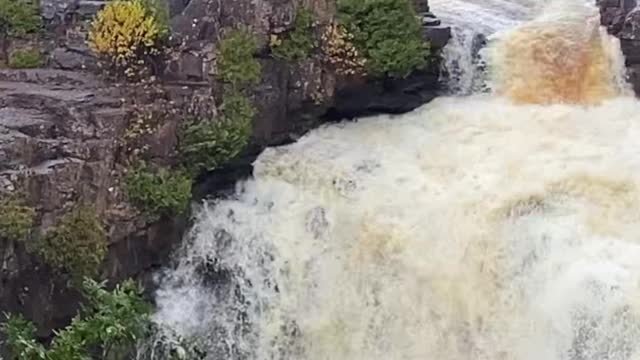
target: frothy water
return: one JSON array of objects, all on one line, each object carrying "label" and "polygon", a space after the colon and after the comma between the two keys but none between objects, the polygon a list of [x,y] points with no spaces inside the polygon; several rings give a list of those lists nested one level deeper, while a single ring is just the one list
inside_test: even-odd
[{"label": "frothy water", "polygon": [[627,88],[624,79],[624,61],[619,48],[619,41],[608,35],[605,29],[601,27],[599,13],[593,5],[578,1],[556,0],[545,5],[540,16],[503,34],[489,48],[495,92],[522,103],[555,103],[559,102],[580,103],[593,103],[623,94]]},{"label": "frothy water", "polygon": [[[591,23],[593,7],[576,6],[544,7],[534,21],[515,25],[490,46],[495,94],[440,98],[409,114],[395,117],[383,116],[319,128],[292,145],[266,150],[255,163],[254,178],[239,184],[236,198],[205,204],[174,268],[164,273],[157,299],[156,323],[205,349],[208,359],[285,360],[462,360],[640,360],[640,103],[628,96],[622,83],[619,46]],[[525,1],[493,1],[516,7]],[[552,49],[562,51],[563,57],[551,56]],[[530,48],[522,48],[521,41],[530,41]]]},{"label": "frothy water", "polygon": [[444,66],[449,89],[452,93],[466,95],[486,89],[486,61],[483,55],[482,50],[488,39],[500,32],[514,27],[531,18],[543,4],[543,0],[430,0],[430,6],[433,12],[442,20],[443,24],[452,28],[452,38],[443,50]]},{"label": "frothy water", "polygon": [[[595,84],[588,84],[589,80],[602,83],[598,76],[618,76],[624,64],[620,52],[616,50],[617,41],[607,36],[600,26],[599,13],[594,0],[432,0],[432,7],[445,24],[452,27],[452,38],[443,51],[444,65],[450,92],[457,95],[466,95],[479,92],[493,90],[495,79],[512,82],[511,86],[523,88],[548,87],[553,82],[574,94],[564,94],[567,100],[576,101],[584,97],[583,91],[589,89],[595,98],[617,94],[622,87],[626,86],[622,77],[614,79],[616,89],[595,89]],[[488,73],[487,62],[497,69],[491,77]],[[500,50],[502,58],[495,59],[496,48]],[[487,43],[498,43],[498,46],[485,47]],[[524,102],[534,99],[530,96],[525,96]],[[509,36],[509,41],[502,41],[503,36]],[[544,102],[558,99],[538,99]],[[518,28],[515,35],[513,28]]]}]

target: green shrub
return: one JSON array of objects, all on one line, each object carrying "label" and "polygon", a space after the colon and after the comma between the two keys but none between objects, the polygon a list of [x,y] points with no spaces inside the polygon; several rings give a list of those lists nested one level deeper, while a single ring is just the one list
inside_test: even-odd
[{"label": "green shrub", "polygon": [[17,241],[26,239],[30,234],[34,224],[36,213],[34,209],[26,205],[23,200],[14,195],[2,195],[0,198],[0,238]]},{"label": "green shrub", "polygon": [[354,37],[353,42],[366,59],[366,69],[369,74],[376,76],[406,77],[414,70],[422,68],[426,65],[429,53],[428,44],[424,42],[421,32],[421,25],[414,8],[411,0],[338,0],[338,12],[339,20]]},{"label": "green shrub", "polygon": [[58,360],[123,359],[134,350],[137,340],[144,336],[150,327],[150,306],[144,301],[142,288],[131,280],[127,280],[112,291],[105,290],[104,285],[86,278],[82,285],[82,290],[89,303],[72,321],[70,325],[59,331],[55,332],[55,336],[48,347],[36,341],[36,329],[33,323],[27,320],[21,315],[6,315],[7,319],[2,325],[0,329],[6,337],[6,343],[14,360]]},{"label": "green shrub", "polygon": [[39,50],[35,49],[30,49],[28,50],[19,50],[13,51],[9,59],[8,63],[9,67],[17,69],[36,68],[43,66],[44,62],[43,56]]},{"label": "green shrub", "polygon": [[261,68],[260,64],[254,57],[258,47],[255,35],[246,29],[234,29],[225,33],[224,37],[220,40],[217,56],[217,65],[218,75],[221,80],[231,85],[235,88],[257,84],[261,76]]},{"label": "green shrub", "polygon": [[160,36],[165,37],[169,35],[170,31],[169,19],[170,19],[169,9],[167,4],[165,0],[142,0],[143,5],[147,11],[148,15],[154,18],[160,30]]},{"label": "green shrub", "polygon": [[42,20],[39,11],[39,3],[34,0],[0,0],[0,43],[4,59],[8,59],[8,50],[10,41],[10,37],[21,36],[31,33],[38,32],[42,27]]},{"label": "green shrub", "polygon": [[273,38],[271,45],[273,55],[277,58],[289,61],[300,61],[308,58],[315,45],[314,36],[314,21],[312,12],[305,8],[301,7],[297,11],[293,29],[285,35],[283,39]]},{"label": "green shrub", "polygon": [[166,169],[161,169],[154,171],[144,165],[139,165],[128,173],[125,179],[126,192],[130,202],[145,214],[150,221],[155,221],[164,216],[169,216],[183,213],[187,210],[191,197],[192,186],[190,177],[178,172],[171,174]]},{"label": "green shrub", "polygon": [[92,208],[79,207],[64,215],[55,227],[47,232],[37,247],[37,251],[45,261],[55,270],[69,273],[74,280],[78,280],[84,277],[92,277],[96,275],[107,251],[107,238],[100,221]]},{"label": "green shrub", "polygon": [[239,92],[233,92],[225,96],[222,107],[222,116],[215,118],[213,113],[204,111],[192,111],[185,122],[180,137],[179,151],[186,167],[195,175],[205,171],[213,170],[240,154],[248,144],[252,129],[252,121],[256,111],[250,99]]}]

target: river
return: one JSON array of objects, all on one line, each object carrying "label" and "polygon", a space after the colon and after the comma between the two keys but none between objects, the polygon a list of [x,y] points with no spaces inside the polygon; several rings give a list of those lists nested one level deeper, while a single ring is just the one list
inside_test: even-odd
[{"label": "river", "polygon": [[[640,103],[631,96],[623,75],[623,62],[618,42],[600,29],[597,7],[582,0],[539,1],[527,0],[431,0],[432,10],[454,28],[454,40],[446,50],[453,95],[439,98],[409,114],[368,118],[318,128],[291,145],[268,149],[256,160],[253,178],[239,183],[236,197],[204,205],[183,249],[177,254],[177,265],[162,275],[154,321],[181,336],[192,339],[208,352],[207,359],[294,360],[640,360]],[[480,51],[470,43],[479,33],[489,44]]]}]

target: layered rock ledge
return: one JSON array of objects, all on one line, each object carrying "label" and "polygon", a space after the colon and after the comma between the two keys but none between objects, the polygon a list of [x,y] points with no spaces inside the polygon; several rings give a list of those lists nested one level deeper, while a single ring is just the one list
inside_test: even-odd
[{"label": "layered rock ledge", "polygon": [[[129,277],[141,279],[151,286],[151,274],[166,263],[173,248],[179,243],[188,224],[187,215],[164,219],[150,224],[128,204],[122,186],[124,159],[123,141],[131,119],[131,99],[152,104],[154,95],[178,103],[199,93],[216,93],[214,53],[221,29],[241,23],[249,26],[257,33],[262,49],[266,48],[270,34],[282,32],[291,27],[295,12],[294,0],[169,0],[170,24],[181,49],[173,54],[154,89],[155,94],[108,82],[95,75],[95,61],[85,42],[87,23],[106,2],[79,0],[41,0],[41,9],[48,26],[42,45],[47,55],[47,69],[25,70],[0,70],[0,188],[4,192],[21,192],[38,213],[36,232],[44,232],[66,212],[78,204],[93,205],[104,224],[109,240],[108,255],[101,269],[101,277],[114,283]],[[265,52],[258,55],[262,68],[262,79],[251,95],[260,115],[255,118],[251,144],[244,154],[225,166],[199,179],[194,194],[194,200],[224,192],[238,179],[251,173],[251,160],[265,147],[294,141],[307,131],[325,122],[379,113],[400,113],[409,111],[433,99],[439,92],[438,63],[405,79],[340,78],[327,69],[320,59],[312,58],[295,64],[275,59]],[[80,297],[67,281],[26,250],[29,244],[0,239],[0,311],[22,313],[37,323],[40,337],[47,338],[53,329],[64,326],[78,309]],[[153,155],[161,161],[173,162],[170,149],[176,140],[179,118],[165,124],[146,140]],[[416,2],[423,21],[423,34],[437,52],[448,40],[451,32],[430,13],[426,0]],[[335,17],[335,0],[304,0],[323,23]]]}]

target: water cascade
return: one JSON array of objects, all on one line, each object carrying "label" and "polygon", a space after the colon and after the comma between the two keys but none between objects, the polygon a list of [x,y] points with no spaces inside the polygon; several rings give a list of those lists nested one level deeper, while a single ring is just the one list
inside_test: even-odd
[{"label": "water cascade", "polygon": [[448,86],[452,93],[459,95],[472,93],[486,90],[486,60],[483,53],[483,48],[488,39],[505,30],[511,29],[531,17],[541,5],[540,0],[430,0],[431,8],[435,10],[444,23],[452,27],[452,38],[443,51],[444,63],[444,69],[447,74]]},{"label": "water cascade", "polygon": [[236,197],[204,205],[174,267],[162,274],[155,322],[185,338],[192,339],[207,352],[207,359],[284,360],[640,360],[640,103],[628,95],[622,77],[622,63],[618,43],[599,29],[597,8],[581,0],[534,1],[436,0],[431,7],[441,18],[459,12],[483,25],[483,13],[500,19],[487,51],[492,93],[440,98],[410,114],[394,117],[382,116],[318,128],[292,145],[266,150],[255,163],[254,178],[239,184]]}]

